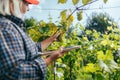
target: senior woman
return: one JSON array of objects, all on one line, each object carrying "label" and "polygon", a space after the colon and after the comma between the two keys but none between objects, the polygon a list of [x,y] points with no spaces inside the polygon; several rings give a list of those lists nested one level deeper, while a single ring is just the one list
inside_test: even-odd
[{"label": "senior woman", "polygon": [[24,32],[25,28],[25,24],[23,20],[22,19],[23,15],[25,14],[28,9],[28,5],[31,4],[37,5],[40,2],[37,0],[0,0],[0,80],[45,80],[46,71],[46,67],[55,60],[63,56],[63,49],[61,48],[56,51],[55,51],[48,57],[44,59],[43,59],[40,57],[38,52],[45,50],[57,37],[60,34],[56,34],[45,40],[40,43],[37,43],[33,42],[31,38]]}]

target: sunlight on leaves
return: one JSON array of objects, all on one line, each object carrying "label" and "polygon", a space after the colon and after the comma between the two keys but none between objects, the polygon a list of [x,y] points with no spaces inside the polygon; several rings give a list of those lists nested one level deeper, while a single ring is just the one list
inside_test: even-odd
[{"label": "sunlight on leaves", "polygon": [[103,40],[102,42],[101,40],[101,44],[104,46],[108,45],[107,44],[107,40]]},{"label": "sunlight on leaves", "polygon": [[63,75],[63,73],[62,72],[58,72],[55,66],[54,68],[54,70],[55,74],[59,77],[57,78],[61,78]]},{"label": "sunlight on leaves", "polygon": [[103,60],[105,56],[103,52],[104,51],[98,51],[97,54],[97,58],[98,60],[102,59]]},{"label": "sunlight on leaves", "polygon": [[109,31],[113,29],[112,26],[108,26],[107,29]]},{"label": "sunlight on leaves", "polygon": [[108,60],[113,60],[113,58],[114,60],[113,55],[111,50],[107,50],[105,55],[105,59]]},{"label": "sunlight on leaves", "polygon": [[85,28],[81,23],[80,26],[80,30],[85,30]]},{"label": "sunlight on leaves", "polygon": [[72,14],[69,19],[68,18],[69,22],[73,22],[74,20],[74,16]]},{"label": "sunlight on leaves", "polygon": [[101,67],[104,71],[105,72],[111,73],[110,69],[109,68],[103,61],[104,60],[100,60],[98,61],[99,63],[100,69]]},{"label": "sunlight on leaves", "polygon": [[118,64],[113,60],[109,60],[108,59],[107,64],[111,70],[118,69],[120,69],[118,66]]},{"label": "sunlight on leaves", "polygon": [[110,46],[112,42],[110,41],[112,40],[105,39],[101,41],[101,44],[104,46],[109,45]]},{"label": "sunlight on leaves", "polygon": [[85,31],[87,35],[89,35],[93,32],[91,30],[87,30]]},{"label": "sunlight on leaves", "polygon": [[92,72],[92,73],[96,71],[95,66],[96,65],[92,63],[88,63],[85,69],[86,69],[87,72]]}]

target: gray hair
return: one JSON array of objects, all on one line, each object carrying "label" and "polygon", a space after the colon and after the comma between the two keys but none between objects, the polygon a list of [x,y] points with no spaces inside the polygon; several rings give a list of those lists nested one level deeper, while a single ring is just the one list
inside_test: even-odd
[{"label": "gray hair", "polygon": [[[23,13],[22,15],[21,11],[22,5],[22,0],[0,0],[0,14],[5,15],[13,15],[17,17],[22,18]],[[13,7],[13,9],[10,8]],[[11,6],[11,4],[12,4],[12,5]]]}]

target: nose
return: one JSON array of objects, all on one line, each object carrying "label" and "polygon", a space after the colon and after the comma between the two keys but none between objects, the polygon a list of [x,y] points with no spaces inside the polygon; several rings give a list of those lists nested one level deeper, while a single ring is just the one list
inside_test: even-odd
[{"label": "nose", "polygon": [[28,4],[26,10],[29,11],[29,6]]}]

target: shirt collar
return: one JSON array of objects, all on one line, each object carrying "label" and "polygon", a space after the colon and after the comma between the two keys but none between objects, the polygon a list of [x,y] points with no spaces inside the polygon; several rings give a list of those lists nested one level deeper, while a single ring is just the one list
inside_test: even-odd
[{"label": "shirt collar", "polygon": [[[22,19],[21,19],[12,15],[5,15],[4,17],[10,20],[17,25],[22,29],[23,29],[24,32],[26,30],[25,23]],[[0,14],[0,16],[4,16],[2,15]]]}]

